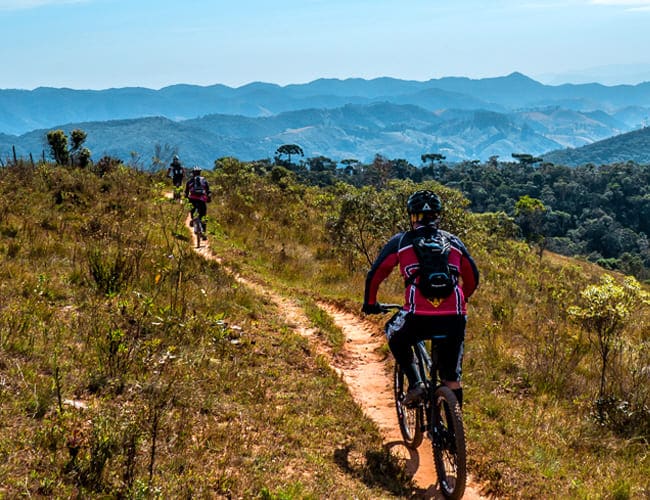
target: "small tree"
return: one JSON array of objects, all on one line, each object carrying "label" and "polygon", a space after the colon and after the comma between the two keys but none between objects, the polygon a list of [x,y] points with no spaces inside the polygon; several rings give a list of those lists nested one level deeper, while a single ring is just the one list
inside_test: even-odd
[{"label": "small tree", "polygon": [[52,159],[59,165],[68,165],[70,158],[68,148],[68,139],[63,130],[58,129],[47,132],[47,141],[50,147]]},{"label": "small tree", "polygon": [[91,152],[87,147],[82,147],[87,137],[87,133],[80,129],[76,129],[71,132],[70,137],[71,144],[69,152],[72,164],[83,168],[89,165],[91,156]]},{"label": "small tree", "polygon": [[279,146],[275,153],[277,157],[281,157],[283,155],[287,155],[287,162],[290,166],[291,162],[291,155],[297,155],[304,156],[304,152],[300,146],[295,144],[286,144]]},{"label": "small tree", "polygon": [[321,155],[319,156],[306,159],[310,171],[315,172],[332,172],[332,173],[336,171],[336,162],[329,158]]},{"label": "small tree", "polygon": [[91,153],[88,148],[82,147],[87,137],[86,132],[80,129],[73,130],[70,135],[70,146],[68,149],[68,138],[62,130],[59,129],[48,132],[47,137],[47,141],[50,146],[52,158],[60,165],[73,165],[82,167],[86,167],[90,163]]},{"label": "small tree", "polygon": [[71,144],[70,147],[70,152],[73,153],[77,152],[85,141],[87,137],[86,132],[80,129],[76,129],[71,132],[70,137]]},{"label": "small tree", "polygon": [[589,334],[591,342],[596,346],[600,359],[600,380],[598,396],[598,404],[599,416],[603,418],[602,404],[606,391],[606,375],[610,359],[620,344],[619,339],[626,326],[634,319],[633,315],[634,311],[643,305],[649,303],[649,294],[641,289],[640,284],[632,277],[626,277],[622,284],[618,284],[611,275],[603,275],[600,284],[592,285],[581,292],[582,306],[571,306],[568,310],[569,315],[575,319]]},{"label": "small tree", "polygon": [[447,158],[444,155],[436,153],[429,153],[421,155],[421,160],[423,164],[428,162],[427,166],[423,167],[422,172],[425,175],[429,175],[433,178],[437,180],[441,180],[446,173],[448,169],[447,165],[441,162]]},{"label": "small tree", "polygon": [[436,153],[428,153],[426,154],[421,155],[421,161],[424,163],[428,162],[431,167],[435,162],[439,162],[447,158],[443,155]]},{"label": "small tree", "polygon": [[531,166],[535,164],[543,161],[543,159],[538,157],[534,157],[533,155],[525,153],[512,153],[512,157],[516,159],[522,164],[527,166]]}]

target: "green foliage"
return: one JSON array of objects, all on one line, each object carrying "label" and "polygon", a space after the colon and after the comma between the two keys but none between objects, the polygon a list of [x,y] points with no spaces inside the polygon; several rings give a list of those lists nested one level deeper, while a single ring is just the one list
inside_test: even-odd
[{"label": "green foliage", "polygon": [[100,292],[109,295],[119,292],[131,279],[134,267],[128,256],[122,254],[122,249],[117,249],[114,255],[106,254],[105,249],[95,248],[91,248],[88,252],[87,256],[90,273],[96,284]]},{"label": "green foliage", "polygon": [[547,210],[542,201],[524,194],[516,203],[514,212],[515,216],[515,220],[521,229],[523,235],[526,240],[539,246],[540,250],[540,258],[544,248],[544,225],[547,213]]},{"label": "green foliage", "polygon": [[[541,260],[525,243],[511,239],[520,229],[506,212],[475,214],[467,213],[468,202],[459,192],[431,181],[423,183],[385,178],[387,184],[356,187],[349,182],[318,188],[297,184],[306,180],[297,173],[280,189],[269,172],[239,163],[237,181],[217,171],[223,190],[217,217],[227,237],[218,241],[220,254],[235,254],[229,261],[245,274],[258,273],[267,281],[290,289],[293,296],[332,300],[357,313],[369,260],[395,231],[409,227],[403,204],[413,189],[428,188],[440,193],[445,207],[443,226],[462,236],[481,269],[481,286],[471,301],[464,373],[468,402],[466,412],[472,469],[498,496],[525,489],[530,498],[602,496],[610,492],[619,478],[634,469],[631,491],[637,494],[650,488],[645,476],[650,470],[648,460],[637,466],[632,457],[648,451],[644,443],[634,450],[616,434],[608,434],[614,426],[602,427],[588,415],[599,384],[599,369],[593,358],[598,355],[594,345],[566,311],[577,302],[581,291],[598,277],[598,269],[583,262],[573,261],[548,252]],[[619,383],[617,392],[630,410],[648,405],[647,348],[631,340],[612,367]],[[621,336],[631,339],[642,337],[650,310],[640,305],[637,322],[627,324]],[[397,302],[404,291],[399,276],[390,276],[379,300]],[[632,430],[632,422],[642,423],[644,412],[617,413],[618,422]],[[241,201],[247,199],[256,200],[255,211]],[[312,313],[313,322],[320,323],[319,313]],[[229,207],[239,207],[234,215]]]},{"label": "green foliage", "polygon": [[[650,259],[646,235],[650,234],[650,164],[619,163],[597,167],[591,164],[573,168],[545,163],[536,168],[528,163],[494,162],[478,165],[461,164],[445,170],[437,179],[443,184],[459,189],[468,197],[475,212],[502,211],[516,216],[518,200],[525,196],[540,201],[546,208],[533,233],[544,237],[545,248],[568,255],[582,255],[595,262],[601,259],[619,259],[605,261],[618,270],[642,279],[649,275]],[[520,222],[527,224],[530,217],[525,217]],[[622,255],[629,254],[624,261]]]},{"label": "green foliage", "polygon": [[[600,284],[590,285],[581,292],[582,304],[569,307],[568,313],[576,319],[588,333],[600,356],[600,382],[597,403],[598,417],[600,421],[612,420],[606,416],[612,413],[611,392],[607,387],[607,375],[610,365],[611,358],[619,355],[623,348],[622,333],[627,325],[632,321],[635,311],[650,303],[650,294],[644,291],[636,280],[631,277],[625,278],[621,284],[617,283],[611,275],[603,275]],[[640,408],[649,415],[646,409]],[[648,429],[638,429],[644,432]]]},{"label": "green foliage", "polygon": [[328,219],[326,226],[332,246],[346,261],[350,270],[366,269],[373,262],[381,247],[393,233],[410,229],[406,212],[406,200],[416,189],[432,189],[439,195],[443,203],[441,227],[462,236],[467,234],[469,228],[468,215],[464,212],[468,202],[455,191],[446,188],[434,182],[430,182],[417,185],[409,181],[395,180],[389,182],[385,188],[364,187],[359,189],[340,184],[335,187],[337,202],[337,215]]},{"label": "green foliage", "polygon": [[[451,188],[460,190],[469,200],[474,212],[502,212],[515,217],[521,227],[524,238],[538,246],[540,257],[545,249],[572,256],[583,256],[594,262],[606,263],[610,268],[644,279],[650,276],[650,254],[648,242],[650,212],[649,165],[638,165],[632,162],[600,166],[588,165],[572,168],[546,163],[536,166],[542,160],[527,154],[512,154],[519,162],[498,162],[495,156],[482,165],[478,160],[451,165],[444,162],[444,157],[433,152],[420,156],[428,164],[419,169],[403,159],[389,159],[379,155],[368,165],[349,159],[340,162],[346,167],[334,170],[324,157],[308,158],[304,164],[296,165],[280,162],[294,173],[298,181],[321,187],[332,186],[341,181],[357,187],[372,186],[378,189],[385,189],[391,179],[411,180],[416,183],[432,180]],[[518,210],[517,205],[521,199],[539,200],[544,210]],[[311,164],[316,168],[305,168]]]},{"label": "green foliage", "polygon": [[512,153],[512,157],[516,159],[521,163],[525,165],[532,165],[540,162],[544,160],[542,158],[534,157],[533,155],[525,153]]},{"label": "green foliage", "polygon": [[[187,208],[162,196],[169,189],[162,174],[145,174],[117,164],[106,170],[24,166],[0,170],[0,366],[4,378],[0,388],[0,474],[3,494],[101,497],[247,497],[252,495],[346,498],[410,497],[415,494],[401,462],[387,452],[377,428],[354,402],[347,387],[257,286],[250,289],[228,270],[303,302],[321,336],[335,350],[341,341],[340,333],[316,305],[321,299],[358,313],[368,261],[364,252],[336,245],[335,222],[350,238],[362,226],[370,258],[394,231],[409,227],[404,208],[406,198],[414,189],[429,188],[439,193],[444,202],[443,226],[461,236],[481,269],[481,287],[471,299],[464,368],[465,408],[471,472],[497,497],[524,491],[529,498],[591,498],[617,494],[643,498],[650,491],[646,409],[650,404],[649,307],[640,300],[617,334],[619,345],[608,366],[608,391],[613,397],[602,402],[607,425],[589,418],[600,381],[596,338],[568,313],[571,304],[588,311],[586,298],[579,293],[599,281],[600,269],[547,252],[542,260],[524,242],[510,239],[518,229],[507,211],[472,214],[462,193],[429,180],[422,183],[373,174],[374,187],[358,187],[352,182],[313,187],[298,172],[265,162],[246,163],[222,157],[207,174],[215,192],[210,208],[211,248],[223,261],[207,261],[192,250],[185,225]],[[400,300],[404,283],[393,275],[381,292],[388,303]],[[376,167],[397,169],[400,163],[378,159]],[[89,254],[100,269],[99,283],[91,271]],[[352,201],[368,209],[355,219]],[[129,270],[122,280],[118,260]],[[376,220],[376,233],[366,219]]]},{"label": "green foliage", "polygon": [[51,156],[58,165],[67,165],[69,162],[68,139],[63,130],[58,129],[58,130],[49,131],[47,134],[47,141],[51,149]]},{"label": "green foliage", "polygon": [[275,152],[275,153],[280,161],[282,156],[287,156],[287,166],[292,164],[291,160],[291,156],[294,155],[304,156],[304,152],[300,146],[296,144],[284,144],[279,146]]},{"label": "green foliage", "polygon": [[70,132],[70,146],[68,149],[68,138],[63,130],[57,129],[48,132],[46,138],[51,150],[51,156],[58,165],[69,165],[70,163],[83,168],[90,164],[91,153],[89,149],[81,147],[87,138],[87,133],[80,129],[75,129]]},{"label": "green foliage", "polygon": [[[0,437],[0,495],[151,498],[249,496],[253,491],[288,492],[316,498],[354,496],[370,499],[389,495],[379,481],[367,486],[361,478],[343,474],[332,458],[342,443],[355,443],[363,454],[382,450],[381,437],[356,406],[341,380],[307,349],[306,342],[287,327],[280,312],[242,285],[219,263],[207,261],[193,251],[185,225],[186,207],[162,196],[165,186],[162,174],[145,174],[113,162],[103,171],[47,164],[0,169],[0,299],[0,419],[4,425]],[[293,275],[294,247],[273,254],[265,252],[278,244],[274,227],[256,235],[256,224],[278,217],[286,226],[277,237],[304,226],[306,214],[320,202],[322,211],[332,200],[295,184],[289,175],[284,186],[256,175],[252,166],[225,158],[210,180],[223,197],[212,204],[233,203],[232,210],[216,210],[211,244],[235,242],[228,234],[250,237],[246,244]]]}]

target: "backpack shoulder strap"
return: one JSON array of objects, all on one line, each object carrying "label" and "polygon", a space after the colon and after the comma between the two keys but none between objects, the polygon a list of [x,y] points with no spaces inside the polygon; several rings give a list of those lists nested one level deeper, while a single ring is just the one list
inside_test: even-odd
[{"label": "backpack shoulder strap", "polygon": [[[405,280],[405,286],[407,287],[413,284],[415,280],[419,274],[419,270],[417,270],[406,279]],[[414,231],[412,230],[404,232],[399,242],[398,249],[402,249],[402,243],[407,234],[413,235]],[[416,240],[417,238],[412,238],[412,242]]]}]

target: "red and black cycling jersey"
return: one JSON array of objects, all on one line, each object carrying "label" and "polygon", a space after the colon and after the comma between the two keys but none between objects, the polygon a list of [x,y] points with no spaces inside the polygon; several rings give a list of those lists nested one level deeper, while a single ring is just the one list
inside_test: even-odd
[{"label": "red and black cycling jersey", "polygon": [[[365,290],[364,302],[368,304],[376,304],[378,287],[389,275],[398,264],[400,272],[405,281],[410,283],[405,286],[405,300],[404,309],[419,315],[466,315],[466,304],[467,300],[477,288],[479,281],[479,274],[477,266],[462,242],[457,236],[439,229],[450,240],[451,248],[447,264],[457,277],[457,282],[453,292],[447,298],[429,300],[422,295],[417,286],[419,265],[417,257],[413,248],[413,240],[423,231],[430,231],[430,228],[420,227],[413,230],[396,234],[388,242],[380,252],[367,275]],[[416,279],[409,280],[414,274]]]},{"label": "red and black cycling jersey", "polygon": [[[185,188],[185,196],[191,200],[195,200],[204,202],[208,201],[211,194],[211,190],[207,181],[204,176],[194,176],[187,181]],[[200,192],[195,191],[195,182],[201,187]]]}]

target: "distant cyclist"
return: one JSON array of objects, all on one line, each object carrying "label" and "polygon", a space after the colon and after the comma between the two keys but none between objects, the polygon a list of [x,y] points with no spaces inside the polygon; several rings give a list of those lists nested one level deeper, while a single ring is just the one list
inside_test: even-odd
[{"label": "distant cyclist", "polygon": [[201,176],[201,168],[195,165],[192,169],[192,176],[185,185],[185,197],[188,198],[192,206],[190,213],[192,219],[194,219],[195,213],[198,212],[202,227],[202,237],[206,241],[206,226],[205,217],[207,213],[207,204],[211,199],[211,193],[209,185],[205,177]]},{"label": "distant cyclist", "polygon": [[[461,379],[466,319],[466,302],[478,286],[479,273],[474,261],[458,237],[438,228],[442,207],[441,199],[433,191],[421,190],[412,194],[407,200],[407,209],[412,230],[395,234],[383,248],[367,274],[362,311],[367,314],[376,314],[382,312],[377,301],[378,288],[397,265],[405,281],[405,305],[386,325],[386,333],[390,350],[408,379],[409,387],[404,403],[408,405],[420,399],[425,393],[424,385],[414,364],[413,345],[421,340],[430,338],[435,335],[446,334],[447,338],[440,344],[439,353],[440,373],[442,381],[453,391],[462,407],[462,392]],[[449,277],[447,287],[439,298],[427,298],[420,288],[423,279],[420,275],[421,265],[413,244],[423,241],[442,241],[441,245],[446,248],[445,264]]]},{"label": "distant cyclist", "polygon": [[182,186],[185,175],[185,170],[181,163],[178,155],[174,155],[172,161],[169,166],[167,172],[167,177],[171,178],[175,188],[179,188]]}]

